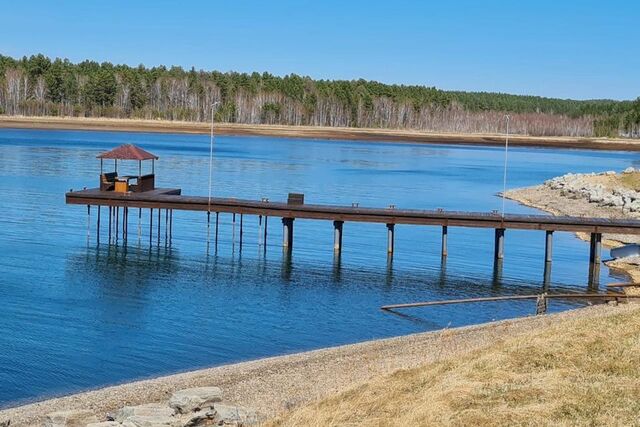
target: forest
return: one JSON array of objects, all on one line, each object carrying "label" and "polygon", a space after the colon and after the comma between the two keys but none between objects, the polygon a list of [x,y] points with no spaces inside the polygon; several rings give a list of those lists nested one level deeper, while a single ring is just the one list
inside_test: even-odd
[{"label": "forest", "polygon": [[437,132],[478,133],[500,133],[505,131],[505,113],[510,115],[510,131],[514,133],[541,136],[617,136],[638,137],[640,133],[640,98],[634,101],[594,100],[572,100],[496,93],[445,91],[434,87],[388,84],[362,80],[318,80],[293,74],[281,77],[266,73],[245,73],[208,71],[160,66],[154,67],[118,65],[87,60],[77,63],[58,58],[54,60],[40,54],[18,59],[0,54],[0,114],[34,116],[66,116],[152,119],[191,121],[209,121],[213,110],[215,121],[237,123],[408,129]]}]

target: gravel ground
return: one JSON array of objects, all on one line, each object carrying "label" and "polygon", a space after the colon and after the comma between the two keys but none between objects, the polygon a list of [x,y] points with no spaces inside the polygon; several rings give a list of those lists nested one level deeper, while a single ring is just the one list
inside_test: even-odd
[{"label": "gravel ground", "polygon": [[374,377],[390,373],[399,369],[415,367],[425,363],[451,357],[492,344],[498,340],[577,316],[602,316],[625,310],[636,310],[640,306],[630,304],[616,307],[601,305],[550,315],[495,322],[476,326],[452,329],[368,342],[229,365],[119,385],[26,405],[0,411],[0,423],[11,419],[11,427],[41,425],[44,416],[51,412],[70,409],[89,409],[103,419],[106,413],[127,405],[166,401],[173,391],[192,387],[212,385],[223,388],[225,401],[255,409],[264,417],[270,417],[281,411],[358,385]]}]

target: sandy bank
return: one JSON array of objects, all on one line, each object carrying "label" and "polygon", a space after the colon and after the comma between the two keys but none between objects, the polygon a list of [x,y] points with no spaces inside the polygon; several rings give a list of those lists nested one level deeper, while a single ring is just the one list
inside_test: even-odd
[{"label": "sandy bank", "polygon": [[[462,134],[422,132],[413,130],[296,126],[231,124],[215,124],[216,133],[222,135],[243,135],[350,140],[385,141],[416,143],[481,145],[504,145],[504,135],[480,134]],[[2,115],[0,119],[0,128],[51,129],[145,132],[206,134],[211,131],[208,123],[172,121],[94,118],[60,117],[27,117]],[[621,139],[563,137],[540,137],[511,135],[509,145],[518,146],[572,148],[608,150],[640,151],[640,141]]]},{"label": "sandy bank", "polygon": [[569,319],[587,316],[606,316],[618,310],[634,309],[632,305],[615,307],[601,305],[552,315],[525,318],[375,341],[241,363],[130,383],[49,400],[0,411],[0,423],[11,419],[11,426],[38,425],[47,413],[65,409],[89,409],[102,418],[107,413],[128,404],[139,404],[166,400],[173,391],[198,386],[214,385],[223,388],[226,400],[255,409],[268,418],[286,409],[334,394],[364,383],[369,380],[402,369],[417,367],[426,363],[455,357],[515,336]]}]

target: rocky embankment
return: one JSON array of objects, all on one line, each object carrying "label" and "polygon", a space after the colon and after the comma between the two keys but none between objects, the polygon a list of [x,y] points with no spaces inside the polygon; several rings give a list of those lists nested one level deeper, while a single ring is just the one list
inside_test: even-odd
[{"label": "rocky embankment", "polygon": [[[619,208],[622,214],[631,214],[640,212],[640,192],[633,188],[629,188],[623,185],[615,171],[606,171],[608,172],[584,174],[568,174],[548,180],[543,185],[549,189],[559,191],[561,196],[576,199],[582,199],[599,207],[604,207]],[[640,172],[630,166],[622,172],[622,175],[627,175],[632,176]],[[629,216],[640,217],[640,215],[631,215]]]},{"label": "rocky embankment", "polygon": [[[506,197],[528,206],[534,207],[556,215],[614,218],[621,219],[640,219],[640,174],[640,170],[630,167],[619,173],[612,171],[597,173],[575,174],[571,173],[545,181],[542,185],[507,191]],[[624,271],[635,281],[640,281],[640,260],[635,258],[627,258],[605,262],[609,267]],[[603,245],[609,248],[631,243],[640,243],[640,236],[613,234],[603,234]],[[583,233],[578,233],[578,237],[588,241],[589,236]]]},{"label": "rocky embankment", "polygon": [[[211,426],[233,426],[237,427],[255,425],[259,421],[257,413],[246,408],[221,402],[223,395],[221,388],[216,387],[198,387],[174,392],[168,402],[142,404],[135,406],[125,406],[113,413],[109,413],[99,418],[92,410],[64,410],[47,414],[43,426],[48,427],[188,427]],[[0,427],[10,426],[9,421]]]}]

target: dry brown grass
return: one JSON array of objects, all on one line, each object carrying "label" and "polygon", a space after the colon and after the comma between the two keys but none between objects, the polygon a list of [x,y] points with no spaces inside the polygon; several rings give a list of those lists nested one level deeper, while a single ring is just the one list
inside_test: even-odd
[{"label": "dry brown grass", "polygon": [[626,187],[637,191],[640,190],[640,173],[635,172],[633,173],[629,173],[617,175],[619,181],[622,185]]},{"label": "dry brown grass", "polygon": [[292,410],[269,422],[268,426],[420,426],[443,425],[465,426],[558,425],[572,426],[592,425],[623,426],[640,425],[640,312],[624,310],[603,318],[583,318],[566,320],[542,329],[496,343],[490,347],[453,360],[428,364],[420,368],[399,371],[390,376],[376,379],[364,385],[321,401]]}]

